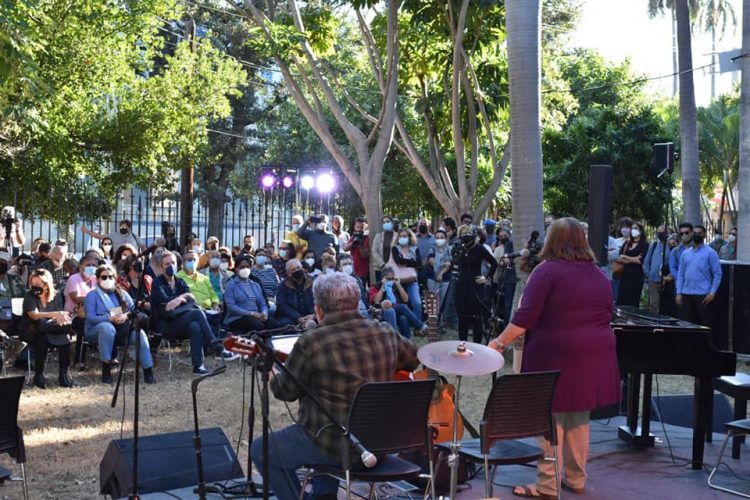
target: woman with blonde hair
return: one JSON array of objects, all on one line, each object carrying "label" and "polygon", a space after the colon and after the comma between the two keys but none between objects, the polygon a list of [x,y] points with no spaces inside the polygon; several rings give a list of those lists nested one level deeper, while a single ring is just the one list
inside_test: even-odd
[{"label": "woman with blonde hair", "polygon": [[[525,334],[525,339],[521,372],[533,372],[559,370],[560,375],[552,405],[557,427],[559,467],[563,468],[562,487],[579,494],[585,490],[586,466],[589,444],[589,413],[591,409],[617,403],[620,399],[620,382],[615,337],[610,325],[613,305],[612,289],[608,279],[598,267],[580,222],[572,217],[555,220],[548,230],[538,264],[530,274],[517,310],[508,326],[489,346],[502,352],[519,336]],[[517,496],[540,498],[556,498],[557,488],[554,462],[539,460],[536,484],[514,487],[513,494]],[[546,456],[552,456],[552,448],[548,441],[540,439]]]}]

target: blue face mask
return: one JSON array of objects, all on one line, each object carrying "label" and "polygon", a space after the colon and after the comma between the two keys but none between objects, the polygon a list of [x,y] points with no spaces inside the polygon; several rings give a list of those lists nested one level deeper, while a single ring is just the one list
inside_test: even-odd
[{"label": "blue face mask", "polygon": [[84,268],[84,272],[85,276],[89,277],[94,276],[96,271],[96,267],[94,266],[87,266]]},{"label": "blue face mask", "polygon": [[263,266],[266,262],[266,256],[261,255],[256,257],[256,261],[259,265]]},{"label": "blue face mask", "polygon": [[280,249],[278,253],[279,257],[283,259],[284,257],[285,259],[287,255],[287,251],[284,249]]},{"label": "blue face mask", "polygon": [[400,246],[407,246],[409,242],[409,238],[407,237],[400,237],[398,241]]},{"label": "blue face mask", "polygon": [[193,273],[195,271],[196,265],[196,261],[192,260],[189,260],[185,261],[184,266],[185,271],[189,273]]},{"label": "blue face mask", "polygon": [[390,222],[387,222],[383,223],[383,230],[387,232],[389,232],[393,231],[393,224]]}]

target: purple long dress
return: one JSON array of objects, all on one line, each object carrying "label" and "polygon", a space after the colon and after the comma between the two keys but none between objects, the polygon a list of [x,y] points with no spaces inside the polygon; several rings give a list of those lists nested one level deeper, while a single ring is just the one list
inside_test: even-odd
[{"label": "purple long dress", "polygon": [[552,408],[554,412],[580,412],[615,403],[620,400],[620,376],[616,352],[616,340],[610,325],[613,303],[611,284],[599,268],[593,262],[552,260],[539,264],[530,275],[512,323],[527,330],[523,353],[522,372],[557,370],[561,371]]}]

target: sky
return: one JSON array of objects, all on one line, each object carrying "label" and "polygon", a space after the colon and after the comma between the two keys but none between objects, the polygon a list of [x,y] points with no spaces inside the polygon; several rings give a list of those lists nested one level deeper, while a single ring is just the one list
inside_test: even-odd
[{"label": "sky", "polygon": [[[618,63],[629,57],[631,61],[631,67],[636,74],[646,74],[649,78],[673,74],[671,16],[668,12],[663,16],[653,19],[648,18],[647,0],[584,0],[581,8],[582,13],[580,22],[571,39],[571,46],[585,47],[597,49],[607,60]],[[693,68],[711,63],[711,35],[694,32],[692,38]],[[709,104],[711,97],[711,76],[708,68],[694,71],[694,80],[697,106]],[[717,53],[741,47],[741,28],[728,25],[724,38],[716,41]],[[716,95],[729,92],[735,80],[739,79],[739,71],[716,74]],[[668,97],[672,95],[673,81],[672,76],[649,82],[648,90]],[[741,0],[729,0],[734,8],[737,22],[741,24]]]}]

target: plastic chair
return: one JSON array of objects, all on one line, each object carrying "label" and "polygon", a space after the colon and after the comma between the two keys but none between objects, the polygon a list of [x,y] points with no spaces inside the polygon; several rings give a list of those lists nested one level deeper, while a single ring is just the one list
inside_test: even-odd
[{"label": "plastic chair", "polygon": [[[480,426],[480,439],[462,440],[459,454],[468,460],[477,463],[483,463],[485,470],[485,497],[492,497],[494,474],[494,468],[499,465],[523,464],[539,460],[555,461],[555,471],[558,500],[560,496],[560,480],[557,468],[557,446],[556,426],[551,410],[555,389],[560,371],[508,374],[498,378],[488,398]],[[552,444],[553,457],[545,457],[542,449],[517,440],[541,435]],[[449,446],[445,442],[437,446],[450,452]],[[490,474],[491,464],[493,469]]]},{"label": "plastic chair", "polygon": [[707,483],[710,488],[729,493],[746,498],[750,498],[750,494],[744,493],[711,483],[713,478],[722,462],[723,457],[728,443],[731,438],[735,439],[740,436],[744,437],[750,433],[750,419],[746,419],[742,420],[736,420],[725,424],[728,433],[722,443],[716,465],[711,472],[708,478]]},{"label": "plastic chair", "polygon": [[28,500],[28,492],[25,469],[26,456],[22,430],[17,424],[20,395],[24,384],[24,376],[15,376],[13,377],[0,378],[0,399],[3,403],[0,406],[0,453],[8,453],[20,465],[22,477],[24,499]]},{"label": "plastic chair", "polygon": [[[435,380],[375,382],[363,384],[358,390],[351,405],[346,425],[347,431],[356,436],[366,449],[378,457],[377,464],[372,468],[352,468],[351,456],[352,450],[349,439],[342,435],[342,468],[310,463],[304,467],[306,470],[303,487],[312,472],[345,479],[347,499],[351,499],[351,481],[369,482],[371,494],[373,483],[406,480],[419,476],[421,471],[420,466],[392,455],[396,452],[421,450],[431,457],[432,443],[431,431],[428,425],[428,412],[434,389]],[[434,482],[434,466],[430,457],[429,467],[431,496],[435,499]]]}]

